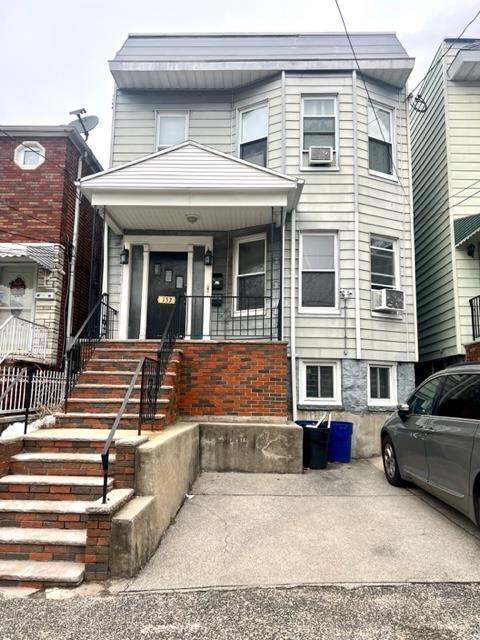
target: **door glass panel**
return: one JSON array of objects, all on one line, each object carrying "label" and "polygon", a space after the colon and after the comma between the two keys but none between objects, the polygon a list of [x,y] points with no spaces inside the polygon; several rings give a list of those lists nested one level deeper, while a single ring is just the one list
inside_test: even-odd
[{"label": "door glass panel", "polygon": [[33,320],[34,297],[35,289],[34,285],[35,273],[35,267],[29,264],[23,264],[13,265],[11,264],[0,267],[0,323],[3,323],[11,314],[27,320]]},{"label": "door glass panel", "polygon": [[128,330],[128,339],[136,339],[139,337],[140,329],[141,304],[142,296],[143,262],[143,245],[134,245],[131,249],[131,272],[130,295],[129,325]]},{"label": "door glass panel", "polygon": [[446,417],[451,417],[476,420],[480,418],[480,375],[476,374],[451,374],[446,377],[445,383],[442,389],[437,407],[434,415]]},{"label": "door glass panel", "polygon": [[417,415],[431,415],[436,394],[442,379],[441,377],[431,380],[426,383],[415,392],[410,399],[408,404],[409,404],[411,413]]}]

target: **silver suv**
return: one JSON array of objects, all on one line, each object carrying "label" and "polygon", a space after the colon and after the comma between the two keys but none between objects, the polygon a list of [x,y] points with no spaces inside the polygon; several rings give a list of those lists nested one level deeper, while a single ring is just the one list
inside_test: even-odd
[{"label": "silver suv", "polygon": [[381,431],[381,444],[385,475],[391,485],[400,486],[409,480],[459,510],[480,526],[480,362],[454,365],[430,377],[417,388],[406,404],[398,406],[398,411],[387,420]]}]

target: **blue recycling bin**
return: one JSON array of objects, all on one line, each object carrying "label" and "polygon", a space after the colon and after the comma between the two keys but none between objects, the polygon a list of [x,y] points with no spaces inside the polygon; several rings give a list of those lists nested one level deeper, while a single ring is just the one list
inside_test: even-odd
[{"label": "blue recycling bin", "polygon": [[349,422],[335,421],[331,421],[330,426],[330,434],[328,446],[328,462],[335,462],[348,463],[351,459],[351,444],[353,428],[353,423]]}]

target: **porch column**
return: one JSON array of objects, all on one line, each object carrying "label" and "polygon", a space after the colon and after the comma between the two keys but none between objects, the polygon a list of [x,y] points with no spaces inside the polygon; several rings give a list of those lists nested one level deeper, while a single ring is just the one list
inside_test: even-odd
[{"label": "porch column", "polygon": [[142,286],[141,309],[139,339],[146,339],[147,315],[148,296],[149,278],[149,255],[150,249],[148,244],[143,244],[143,263]]},{"label": "porch column", "polygon": [[[130,292],[131,270],[131,260],[130,258],[127,265],[122,265],[122,284],[119,317],[119,324],[118,333],[120,341],[128,339],[129,310],[130,302]],[[131,249],[131,242],[125,242],[124,246],[130,253]]]}]

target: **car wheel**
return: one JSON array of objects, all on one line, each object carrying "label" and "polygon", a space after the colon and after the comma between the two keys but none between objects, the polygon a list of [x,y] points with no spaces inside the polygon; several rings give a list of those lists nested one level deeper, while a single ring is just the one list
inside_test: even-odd
[{"label": "car wheel", "polygon": [[391,437],[387,436],[383,439],[382,446],[382,456],[385,475],[388,481],[391,485],[399,487],[404,485],[404,482],[400,474],[396,456]]}]

